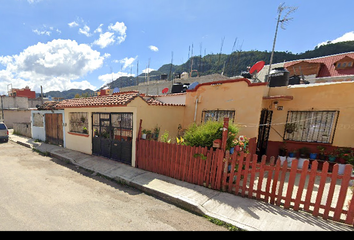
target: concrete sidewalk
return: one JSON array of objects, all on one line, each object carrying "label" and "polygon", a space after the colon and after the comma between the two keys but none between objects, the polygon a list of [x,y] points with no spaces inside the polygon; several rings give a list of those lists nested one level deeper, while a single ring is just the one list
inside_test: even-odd
[{"label": "concrete sidewalk", "polygon": [[34,148],[45,153],[49,153],[52,157],[68,161],[78,166],[95,172],[138,189],[146,193],[198,214],[205,215],[221,220],[244,230],[253,231],[353,231],[354,227],[328,220],[324,220],[320,217],[314,217],[310,214],[302,211],[287,210],[264,202],[237,196],[181,181],[168,177],[129,166],[103,157],[89,155],[57,146],[40,142],[34,142],[34,139],[14,135],[10,133],[10,140],[30,148]]}]

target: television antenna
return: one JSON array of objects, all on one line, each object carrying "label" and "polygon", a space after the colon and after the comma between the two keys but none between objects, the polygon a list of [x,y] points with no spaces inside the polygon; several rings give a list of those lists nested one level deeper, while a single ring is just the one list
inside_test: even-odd
[{"label": "television antenna", "polygon": [[[283,3],[279,5],[278,10],[278,17],[277,21],[275,34],[273,42],[272,52],[271,54],[268,72],[267,79],[266,81],[269,82],[269,74],[270,72],[273,59],[274,51],[276,40],[278,29],[279,23],[281,23],[281,27],[284,31],[285,29],[285,24],[294,18],[288,18],[289,15],[297,10],[297,7],[288,7],[284,5],[286,3]],[[281,16],[284,10],[287,10],[284,17],[281,18]]]}]

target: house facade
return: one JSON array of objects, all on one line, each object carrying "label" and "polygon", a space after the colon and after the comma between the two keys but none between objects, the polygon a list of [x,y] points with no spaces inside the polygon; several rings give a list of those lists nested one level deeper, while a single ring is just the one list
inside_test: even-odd
[{"label": "house facade", "polygon": [[171,136],[175,136],[178,131],[178,125],[183,123],[184,108],[184,104],[172,104],[166,103],[150,98],[146,99],[136,91],[131,91],[102,96],[64,100],[56,105],[56,109],[61,109],[64,111],[65,139],[66,148],[86,153],[107,157],[120,162],[135,166],[136,139],[140,125],[140,118],[142,121],[142,129],[151,129],[158,128],[161,133],[168,131]]},{"label": "house facade", "polygon": [[[263,108],[272,112],[271,125],[268,142],[268,148],[267,155],[274,156],[278,156],[278,148],[286,141],[288,150],[298,149],[304,146],[309,147],[311,151],[317,152],[317,146],[325,147],[327,152],[339,147],[345,147],[354,148],[354,109],[352,92],[354,91],[354,81],[345,81],[343,82],[304,84],[271,88],[269,90],[269,96],[264,97],[263,102]],[[287,133],[284,126],[288,123],[296,123],[296,130],[292,133]]]},{"label": "house facade", "polygon": [[[259,155],[278,156],[279,148],[286,143],[288,150],[297,150],[305,146],[315,153],[319,145],[329,151],[339,147],[354,148],[354,107],[351,94],[354,90],[354,81],[346,81],[318,82],[307,84],[300,84],[277,87],[270,87],[266,82],[252,83],[249,79],[243,78],[201,83],[184,93],[156,95],[146,95],[135,91],[115,93],[108,95],[84,98],[70,99],[55,104],[56,114],[62,114],[62,119],[64,146],[68,148],[89,154],[93,154],[110,158],[130,165],[135,166],[136,140],[140,126],[143,131],[157,132],[159,137],[167,131],[171,142],[175,142],[176,136],[180,136],[187,127],[194,122],[200,124],[210,119],[215,120],[222,120],[225,116],[240,126],[239,134],[255,140],[256,146],[252,152]],[[311,62],[306,74],[319,76],[324,65]],[[334,68],[341,68],[343,63],[348,64],[352,56],[342,56],[337,59],[332,59]],[[294,69],[300,66],[305,72],[304,61],[293,62]],[[292,132],[288,131],[289,124],[295,126]],[[41,112],[47,114],[54,114],[53,109],[48,112]]]}]

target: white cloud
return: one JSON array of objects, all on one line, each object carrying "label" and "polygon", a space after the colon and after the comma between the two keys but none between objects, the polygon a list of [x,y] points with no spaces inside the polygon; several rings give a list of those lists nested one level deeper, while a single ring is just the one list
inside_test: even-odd
[{"label": "white cloud", "polygon": [[80,25],[76,22],[74,21],[70,23],[68,23],[69,27],[76,27]]},{"label": "white cloud", "polygon": [[79,28],[79,33],[83,34],[88,37],[92,36],[91,35],[90,30],[90,26],[89,28],[86,24],[83,28]]},{"label": "white cloud", "polygon": [[41,31],[37,29],[35,29],[31,31],[35,33],[38,35],[45,35],[50,36],[51,32],[52,31],[45,31],[47,30]]},{"label": "white cloud", "polygon": [[127,28],[123,22],[116,22],[114,25],[112,24],[109,25],[108,28],[109,31],[102,33],[102,28],[103,24],[100,24],[98,28],[93,32],[98,32],[100,33],[99,38],[93,42],[93,45],[97,45],[101,47],[102,48],[104,48],[115,43],[119,44],[126,40],[126,30]]},{"label": "white cloud", "polygon": [[138,56],[137,55],[134,59],[133,57],[129,58],[125,57],[124,59],[119,60],[115,60],[112,62],[120,63],[124,64],[122,68],[122,70],[124,70],[132,65],[132,63],[136,60]]},{"label": "white cloud", "polygon": [[340,37],[330,41],[330,40],[323,42],[318,44],[317,47],[319,47],[323,45],[326,45],[331,43],[335,43],[347,41],[354,41],[354,31],[350,31],[352,32],[348,32],[344,34],[344,35]]},{"label": "white cloud", "polygon": [[53,27],[52,26],[48,27],[44,24],[43,25],[41,28],[33,29],[32,32],[36,33],[38,35],[45,35],[50,36],[51,34],[54,30],[58,33],[60,34],[62,32],[58,29],[56,29]]},{"label": "white cloud", "polygon": [[27,0],[28,3],[32,4],[37,3],[43,0]]},{"label": "white cloud", "polygon": [[97,26],[97,29],[94,30],[94,33],[102,33],[102,28],[103,24],[100,24],[98,28]]},{"label": "white cloud", "polygon": [[155,52],[159,51],[159,49],[155,46],[151,45],[147,47],[149,48],[149,49]]},{"label": "white cloud", "polygon": [[156,70],[151,68],[147,68],[143,70],[142,69],[142,73],[151,73],[149,72],[154,71]]},{"label": "white cloud", "polygon": [[119,34],[116,39],[117,39],[118,44],[122,43],[126,38],[126,32],[127,28],[124,23],[125,22],[116,22],[114,25],[110,24],[108,28],[109,30],[114,31]]},{"label": "white cloud", "polygon": [[89,46],[85,44],[79,44],[74,40],[56,39],[46,43],[39,43],[27,48],[17,55],[0,57],[0,63],[6,65],[6,69],[0,71],[0,89],[6,89],[7,84],[12,83],[14,88],[22,88],[27,85],[39,93],[42,84],[44,91],[59,90],[59,91],[66,90],[73,88],[80,88],[84,89],[88,88],[95,89],[95,87],[86,81],[74,81],[101,67],[105,56],[101,56],[99,52],[94,50]]},{"label": "white cloud", "polygon": [[94,41],[93,44],[100,46],[102,48],[104,48],[108,46],[109,45],[113,44],[115,42],[114,37],[114,33],[108,32],[106,32],[102,34],[101,33],[99,39]]},{"label": "white cloud", "polygon": [[134,74],[129,74],[125,72],[120,72],[120,71],[116,73],[112,73],[101,75],[97,78],[105,83],[101,86],[101,87],[107,84],[108,83],[112,82],[112,78],[113,80],[113,81],[120,77],[125,76],[134,76]]},{"label": "white cloud", "polygon": [[108,28],[110,30],[120,33],[122,35],[126,34],[127,27],[125,26],[124,22],[116,22],[114,25],[110,24]]}]

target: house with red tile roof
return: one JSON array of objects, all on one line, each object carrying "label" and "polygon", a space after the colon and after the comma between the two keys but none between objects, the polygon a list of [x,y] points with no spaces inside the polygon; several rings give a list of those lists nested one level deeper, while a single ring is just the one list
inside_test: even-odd
[{"label": "house with red tile roof", "polygon": [[290,76],[295,75],[299,75],[303,74],[305,77],[311,75],[314,77],[307,77],[313,82],[336,81],[354,80],[354,52],[349,52],[345,53],[315,58],[297,61],[293,61],[284,63],[284,67],[290,72]]},{"label": "house with red tile roof", "polygon": [[[290,77],[296,75],[302,77],[307,81],[311,83],[326,82],[346,81],[350,81],[354,80],[354,52],[343,53],[314,58],[297,60],[280,63],[272,64],[272,68],[278,67],[282,67],[286,68],[289,72]],[[266,75],[268,72],[269,65],[267,65],[259,72],[258,77],[261,81],[265,80]]]},{"label": "house with red tile roof", "polygon": [[[193,89],[180,94],[150,95],[142,94],[137,91],[122,92],[109,95],[65,100],[56,104],[48,104],[42,108],[51,111],[59,110],[64,112],[62,124],[64,128],[65,147],[82,152],[107,157],[130,165],[135,166],[136,141],[140,125],[142,130],[162,134],[167,130],[172,140],[192,123],[200,124],[209,120],[222,120],[225,116],[240,126],[239,134],[254,140],[257,147],[252,148],[252,153],[256,153],[260,156],[264,155],[277,157],[279,148],[286,141],[289,150],[297,150],[305,146],[316,152],[318,146],[325,147],[330,151],[340,147],[348,147],[354,149],[354,128],[352,122],[354,118],[354,107],[352,103],[352,92],[354,92],[354,81],[338,81],[270,87],[266,82],[252,83],[249,79],[239,78],[199,84]],[[297,67],[309,65],[306,74],[325,78],[323,67],[327,65],[322,61],[314,61],[306,60],[294,62],[291,66],[297,71]],[[331,60],[332,68],[327,71],[338,71],[338,77],[347,75],[339,75],[342,69],[350,71],[352,55],[343,55]],[[296,123],[297,129],[290,133],[286,128],[287,123]],[[55,123],[60,124],[60,120]]]},{"label": "house with red tile roof", "polygon": [[[160,101],[157,96],[146,96],[135,91],[114,93],[110,95],[102,95],[93,97],[68,99],[60,102],[48,102],[38,108],[44,111],[52,111],[54,115],[59,113],[54,113],[56,111],[64,111],[62,122],[58,121],[50,125],[54,130],[60,125],[64,126],[65,147],[71,149],[89,154],[93,154],[106,157],[124,163],[135,166],[135,158],[136,140],[140,124],[140,120],[142,120],[142,129],[149,130],[156,133],[161,132],[160,136],[167,130],[172,139],[177,133],[179,124],[183,124],[184,109],[185,104],[181,102],[177,103]],[[52,129],[45,129],[46,133]]]}]

